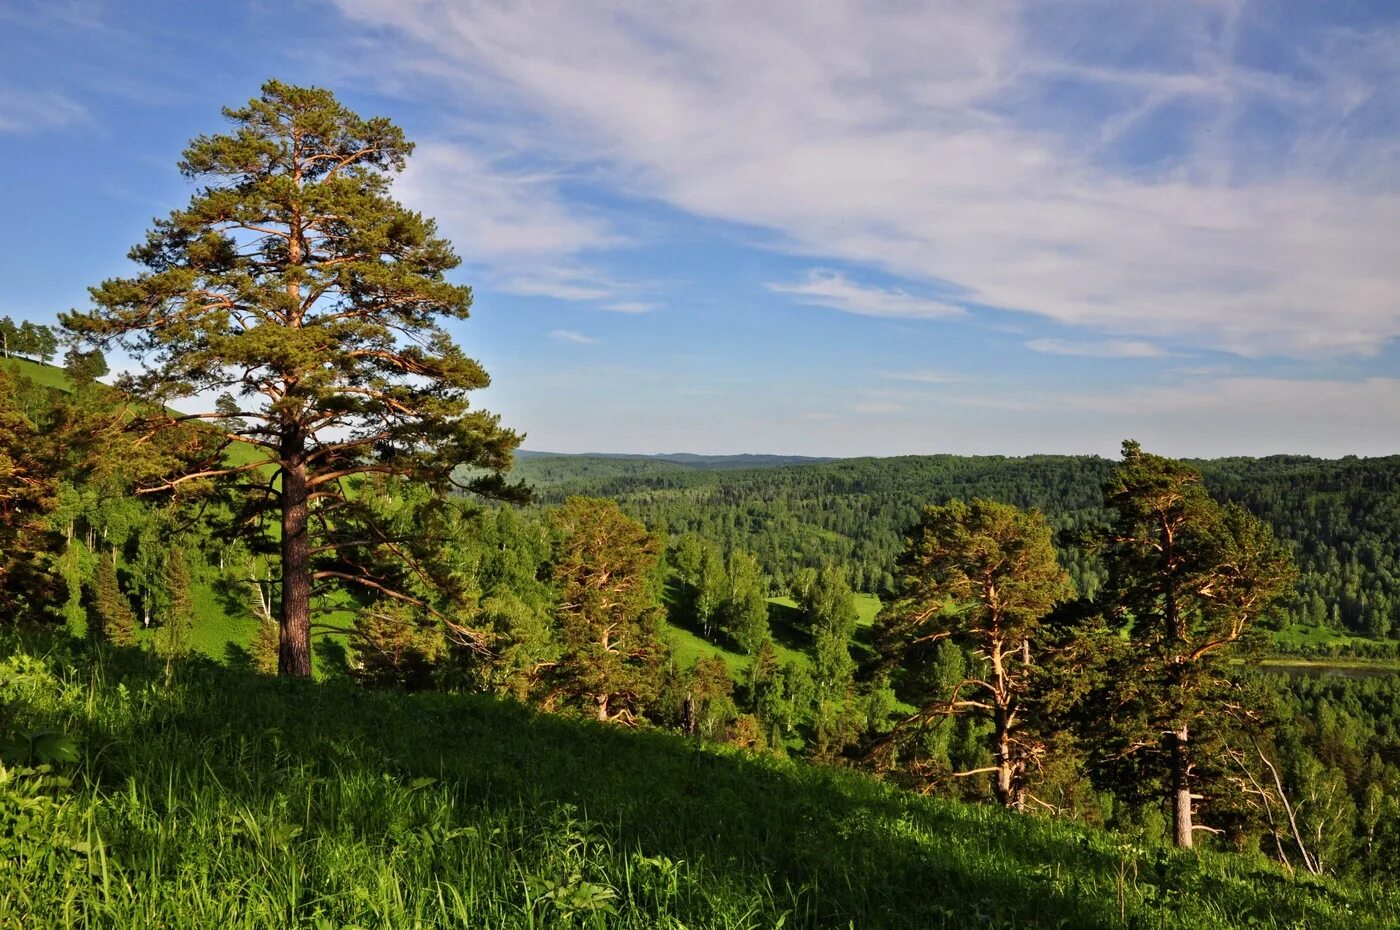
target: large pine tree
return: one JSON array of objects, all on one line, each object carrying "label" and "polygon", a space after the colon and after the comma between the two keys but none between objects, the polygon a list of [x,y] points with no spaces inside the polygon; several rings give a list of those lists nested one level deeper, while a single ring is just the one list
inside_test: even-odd
[{"label": "large pine tree", "polygon": [[[413,147],[387,118],[361,119],[326,91],[269,81],[246,107],[224,110],[232,131],[194,139],[179,166],[185,176],[202,184],[186,207],[157,222],[145,241],[129,254],[143,268],[136,277],[111,279],[91,290],[94,307],[64,317],[69,333],[96,345],[120,344],[144,365],[145,372],[120,384],[147,402],[148,414],[132,426],[155,433],[186,420],[204,421],[223,436],[217,455],[141,490],[152,491],[217,477],[240,479],[256,516],[277,516],[269,535],[281,552],[279,672],[309,676],[312,591],[340,584],[422,605],[424,597],[403,591],[379,566],[409,557],[410,542],[382,531],[356,502],[352,483],[367,476],[401,475],[443,490],[468,466],[477,477],[463,483],[470,490],[504,498],[522,493],[501,478],[520,439],[488,412],[469,409],[467,394],[488,384],[486,372],[454,343],[442,323],[468,316],[471,290],[444,277],[460,260],[430,220],[393,200],[389,186]],[[213,409],[177,415],[163,412],[196,397],[222,395]]]},{"label": "large pine tree", "polygon": [[[1021,810],[1026,805],[1028,770],[1044,748],[1035,739],[1024,735],[1036,635],[1049,612],[1072,594],[1067,575],[1058,563],[1048,524],[1041,513],[982,499],[925,508],[920,520],[908,533],[906,550],[899,560],[897,596],[881,613],[876,625],[877,648],[886,664],[899,670],[898,681],[902,697],[917,708],[885,742],[892,742],[946,716],[972,713],[991,722],[990,739],[993,765],[962,774],[992,773],[994,795],[1003,806]],[[938,674],[939,650],[935,646],[946,638],[985,660],[976,671],[949,683]]]},{"label": "large pine tree", "polygon": [[1188,464],[1144,452],[1137,442],[1125,441],[1122,461],[1105,487],[1105,502],[1115,517],[1103,555],[1110,576],[1101,597],[1129,639],[1125,659],[1110,677],[1103,710],[1109,733],[1120,742],[1111,756],[1143,763],[1143,779],[1160,785],[1172,809],[1174,844],[1191,847],[1197,829],[1193,811],[1203,783],[1200,768],[1214,755],[1206,738],[1216,741],[1248,718],[1248,708],[1242,708],[1230,662],[1253,629],[1276,613],[1291,590],[1296,573],[1290,556],[1265,524],[1235,504],[1219,504],[1208,495],[1199,472]]}]

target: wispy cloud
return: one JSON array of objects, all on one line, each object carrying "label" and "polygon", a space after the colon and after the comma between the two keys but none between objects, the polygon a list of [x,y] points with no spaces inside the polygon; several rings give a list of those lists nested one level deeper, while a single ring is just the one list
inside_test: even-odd
[{"label": "wispy cloud", "polygon": [[638,301],[619,301],[601,305],[600,309],[611,312],[636,315],[649,313],[657,309],[659,305],[655,303]]},{"label": "wispy cloud", "polygon": [[914,296],[903,290],[882,288],[855,283],[839,272],[815,269],[808,273],[804,281],[796,283],[771,283],[766,286],[770,291],[791,296],[801,302],[827,307],[854,314],[881,317],[909,319],[937,319],[961,316],[965,313],[961,308],[945,302]]},{"label": "wispy cloud", "polygon": [[1058,355],[1109,358],[1158,358],[1168,354],[1162,348],[1144,341],[1128,340],[1074,341],[1050,338],[1030,340],[1024,345],[1037,352]]},{"label": "wispy cloud", "polygon": [[597,343],[598,339],[572,330],[564,329],[557,329],[549,332],[549,337],[557,341],[583,345],[591,345]]},{"label": "wispy cloud", "polygon": [[586,254],[625,246],[628,241],[605,220],[572,204],[561,190],[558,172],[523,169],[486,157],[469,145],[438,140],[419,145],[405,172],[395,181],[395,194],[408,205],[435,217],[466,261],[489,267],[493,286],[508,293],[570,301],[610,300],[626,289],[587,265]]},{"label": "wispy cloud", "polygon": [[862,403],[853,404],[851,409],[857,413],[870,414],[877,414],[894,413],[902,411],[906,408],[901,404],[882,402],[866,402]]},{"label": "wispy cloud", "polygon": [[880,376],[888,380],[911,382],[925,384],[951,384],[960,383],[968,379],[963,376],[938,370],[928,369],[905,371],[889,371],[879,372]]},{"label": "wispy cloud", "polygon": [[[561,157],[607,165],[633,195],[656,197],[684,211],[772,230],[789,250],[874,267],[935,288],[953,284],[968,302],[1041,316],[1109,339],[1155,338],[1249,355],[1369,354],[1400,333],[1400,266],[1394,261],[1391,232],[1400,224],[1400,183],[1395,102],[1400,85],[1399,26],[1281,29],[1277,10],[1234,3],[1038,4],[1027,2],[810,6],[797,0],[674,7],[551,2],[517,5],[478,0],[337,0],[352,17],[405,34],[467,93],[488,86],[538,120],[540,142]],[[809,302],[877,316],[948,316],[949,306],[901,292],[873,290],[827,275],[779,288]]]},{"label": "wispy cloud", "polygon": [[65,126],[86,121],[89,117],[86,108],[66,95],[52,90],[24,90],[17,87],[0,86],[0,133],[15,133],[36,132]]}]

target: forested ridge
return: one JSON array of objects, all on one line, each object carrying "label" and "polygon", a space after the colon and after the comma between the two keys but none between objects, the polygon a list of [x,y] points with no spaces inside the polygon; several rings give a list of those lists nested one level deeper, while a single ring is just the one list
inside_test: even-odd
[{"label": "forested ridge", "polygon": [[[558,456],[517,452],[521,436],[471,399],[490,380],[445,326],[469,318],[471,290],[446,276],[460,261],[432,221],[393,200],[390,183],[414,150],[394,123],[351,113],[328,91],[269,81],[247,106],[224,111],[235,131],[194,139],[179,166],[197,189],[131,252],[136,271],[91,287],[91,306],[61,315],[59,328],[0,320],[0,920],[21,926],[570,927],[1393,926],[1400,911],[1400,676],[1393,671],[1395,459],[1177,461],[1124,439],[1120,459],[1062,456],[802,460],[783,456]],[[1299,638],[1350,640],[1370,660],[1347,678],[1271,675],[1259,661]],[[109,378],[108,352],[137,362]]]},{"label": "forested ridge", "polygon": [[[648,457],[536,456],[521,459],[514,472],[535,486],[540,503],[556,503],[575,493],[616,498],[628,513],[675,533],[694,532],[724,546],[755,551],[780,588],[797,568],[837,561],[850,567],[853,588],[876,593],[888,592],[892,583],[891,569],[906,532],[923,505],[977,496],[1044,510],[1062,543],[1061,558],[1079,590],[1091,596],[1102,581],[1102,569],[1076,545],[1079,535],[1107,519],[1099,489],[1114,463],[1096,456],[966,456],[932,455],[855,459],[719,472]],[[1400,606],[1400,559],[1393,530],[1400,522],[1400,457],[1324,459],[1284,456],[1191,460],[1215,495],[1239,502],[1270,525],[1292,548],[1300,569],[1297,596],[1289,605],[1290,620],[1383,639],[1392,635]]]}]

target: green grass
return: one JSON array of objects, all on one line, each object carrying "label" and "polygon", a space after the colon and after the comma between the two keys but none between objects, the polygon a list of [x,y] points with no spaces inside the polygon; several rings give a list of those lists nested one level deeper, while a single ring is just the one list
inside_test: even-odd
[{"label": "green grass", "polygon": [[12,356],[8,359],[0,358],[0,365],[6,366],[9,372],[29,380],[39,386],[65,391],[70,390],[70,383],[63,368]]},{"label": "green grass", "polygon": [[659,732],[634,732],[534,713],[522,706],[477,696],[374,694],[343,684],[275,680],[201,661],[180,665],[168,685],[159,664],[137,650],[93,656],[72,640],[24,641],[7,634],[0,642],[0,720],[25,731],[59,730],[76,740],[74,758],[47,775],[9,769],[0,774],[0,926],[28,928],[544,928],[827,928],[1394,927],[1400,918],[1395,897],[1333,881],[1292,879],[1266,863],[1237,855],[1182,855],[1076,825],[908,795],[853,772],[711,749]]},{"label": "green grass", "polygon": [[1360,642],[1366,642],[1365,638],[1356,636],[1318,625],[1291,624],[1273,633],[1274,640],[1282,649],[1295,649],[1301,647],[1312,647],[1345,646]]}]

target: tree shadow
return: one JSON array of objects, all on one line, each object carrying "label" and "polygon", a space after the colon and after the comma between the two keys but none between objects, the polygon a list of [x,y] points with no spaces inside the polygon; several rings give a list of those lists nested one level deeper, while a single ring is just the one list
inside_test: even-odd
[{"label": "tree shadow", "polygon": [[811,649],[811,637],[805,628],[802,611],[795,606],[768,601],[768,617],[771,636],[776,644],[795,651],[806,653]]},{"label": "tree shadow", "polygon": [[[496,818],[524,818],[543,832],[560,809],[577,809],[623,851],[702,865],[714,881],[748,889],[780,889],[793,904],[787,926],[885,928],[964,927],[993,914],[995,926],[1105,928],[1118,925],[1112,901],[1087,877],[1102,879],[1118,866],[1112,852],[1089,840],[1089,832],[1046,820],[918,797],[842,770],[707,748],[661,731],[633,731],[538,712],[517,703],[479,695],[369,692],[342,681],[292,681],[253,674],[247,669],[193,659],[178,670],[182,690],[167,706],[150,706],[147,719],[121,714],[88,722],[89,775],[108,786],[133,785],[160,797],[171,775],[172,758],[196,739],[207,774],[250,809],[270,804],[266,786],[315,779],[429,779],[451,794],[458,825],[468,829]],[[149,685],[162,677],[162,667],[137,650],[125,650],[103,670],[107,684]],[[308,793],[308,812],[318,802]]]}]

